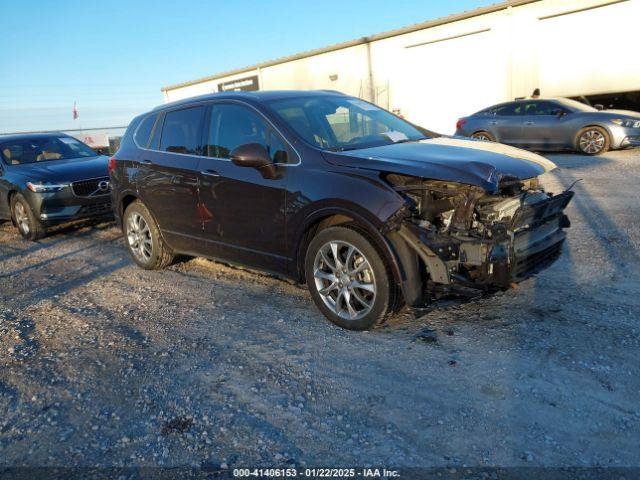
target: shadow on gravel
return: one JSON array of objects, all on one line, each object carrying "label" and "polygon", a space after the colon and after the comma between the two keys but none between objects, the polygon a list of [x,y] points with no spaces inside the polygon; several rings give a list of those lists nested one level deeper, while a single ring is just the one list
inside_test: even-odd
[{"label": "shadow on gravel", "polygon": [[[29,255],[42,250],[54,247],[68,240],[69,233],[75,238],[89,237],[94,234],[96,230],[100,231],[104,231],[110,228],[114,225],[113,221],[103,221],[90,220],[76,223],[63,225],[58,227],[53,227],[48,231],[48,235],[44,238],[37,242],[32,242],[25,240],[21,241],[28,247],[22,248],[18,248],[6,245],[0,243],[0,262],[6,261],[16,257]],[[21,238],[17,230],[9,225],[9,229],[6,234],[15,233],[16,239]],[[90,229],[80,231],[82,228],[94,227]],[[4,251],[9,251],[5,255]]]},{"label": "shadow on gravel", "polygon": [[[623,230],[612,220],[611,215],[600,206],[597,200],[588,193],[588,185],[583,182],[575,182],[581,178],[572,174],[573,167],[564,167],[563,171],[555,173],[556,179],[562,184],[565,189],[573,185],[572,190],[577,192],[571,203],[581,216],[580,220],[586,221],[592,232],[608,255],[612,265],[618,273],[623,273],[629,268],[628,262],[640,263],[640,257],[637,252],[636,247],[630,240],[627,233]],[[604,164],[611,162],[605,158],[600,158],[593,160]],[[574,222],[578,219],[573,218]]]},{"label": "shadow on gravel", "polygon": [[35,264],[15,270],[0,274],[0,278],[4,278],[19,275],[26,272],[30,270],[39,269],[53,263],[64,260],[77,254],[91,250],[95,246],[88,246],[62,254],[52,258],[47,259]]},{"label": "shadow on gravel", "polygon": [[555,154],[551,159],[557,166],[563,170],[590,170],[614,163],[612,160],[606,157],[569,154]]},{"label": "shadow on gravel", "polygon": [[[105,218],[99,219],[91,219],[79,221],[54,227],[52,227],[48,230],[49,236],[71,234],[75,237],[82,237],[91,235],[96,230],[103,231],[115,226],[115,222],[113,219]],[[94,227],[92,230],[80,231],[79,230],[88,227]]]},{"label": "shadow on gravel", "polygon": [[[21,294],[15,295],[10,298],[4,298],[0,293],[0,299],[7,304],[13,304],[14,308],[23,308],[27,306],[52,297],[56,295],[61,295],[101,277],[108,276],[118,270],[125,267],[130,264],[129,258],[115,258],[99,264],[95,264],[91,270],[87,271],[87,268],[81,268],[74,271],[65,270],[64,274],[51,278],[46,288],[26,288]],[[59,261],[74,255],[91,250],[94,246],[89,246],[51,258],[37,264],[0,275],[0,278],[9,277],[23,273],[28,270],[39,268]]]}]

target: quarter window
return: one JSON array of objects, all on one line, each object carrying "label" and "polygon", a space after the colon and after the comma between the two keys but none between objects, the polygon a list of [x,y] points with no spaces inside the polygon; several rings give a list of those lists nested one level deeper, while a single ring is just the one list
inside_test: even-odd
[{"label": "quarter window", "polygon": [[153,129],[157,116],[158,115],[150,115],[143,120],[140,124],[136,131],[135,136],[135,140],[138,145],[143,148],[148,148],[148,147]]},{"label": "quarter window", "polygon": [[174,153],[199,155],[202,151],[201,144],[202,120],[204,107],[191,107],[166,113],[162,131],[160,146],[160,150]]}]

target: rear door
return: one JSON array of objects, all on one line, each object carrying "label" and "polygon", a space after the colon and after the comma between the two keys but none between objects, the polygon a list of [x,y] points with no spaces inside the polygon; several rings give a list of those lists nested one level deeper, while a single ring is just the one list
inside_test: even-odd
[{"label": "rear door", "polygon": [[198,169],[199,156],[202,152],[202,131],[205,106],[191,106],[166,112],[157,125],[160,135],[154,137],[149,148],[143,149],[139,159],[139,171],[136,181],[139,192],[145,204],[150,210],[170,246],[179,251],[198,253],[201,245],[202,225],[198,207]]},{"label": "rear door", "polygon": [[[219,102],[211,105],[208,117],[208,132],[204,157],[199,161],[200,181],[200,194],[204,235],[208,255],[274,271],[282,271],[285,266],[285,207],[287,174],[291,159],[298,160],[296,155],[280,135],[262,115],[248,105],[237,102]],[[275,163],[279,163],[277,178],[265,178],[258,169],[237,166],[230,161],[229,155],[236,147],[249,143],[260,143],[266,147]]]},{"label": "rear door", "polygon": [[487,120],[488,127],[488,131],[493,134],[498,142],[515,145],[521,144],[523,123],[521,115],[522,109],[522,104],[513,102],[497,106],[491,110],[491,114]]},{"label": "rear door", "polygon": [[562,128],[564,117],[558,114],[563,108],[551,101],[531,101],[525,103],[522,117],[523,121],[523,144],[530,148],[544,150],[548,150],[560,147],[563,143]]}]

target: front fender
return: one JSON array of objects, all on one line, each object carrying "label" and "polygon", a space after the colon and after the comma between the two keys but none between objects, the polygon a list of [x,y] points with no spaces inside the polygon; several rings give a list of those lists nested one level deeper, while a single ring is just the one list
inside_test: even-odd
[{"label": "front fender", "polygon": [[297,181],[304,183],[293,188],[287,195],[286,208],[287,250],[291,259],[297,256],[300,243],[308,229],[315,223],[332,215],[344,215],[357,219],[364,225],[369,225],[371,229],[378,232],[384,227],[385,223],[405,205],[405,200],[380,178],[380,173],[368,170],[336,167],[330,170],[323,169],[313,170],[303,177],[294,179],[293,184]]},{"label": "front fender", "polygon": [[[304,248],[307,233],[323,219],[336,215],[342,215],[351,218],[373,238],[389,259],[390,264],[396,264],[395,256],[391,254],[391,249],[382,232],[387,224],[405,205],[405,200],[380,178],[380,174],[374,171],[335,167],[330,170],[320,169],[313,171],[312,182],[307,182],[308,176],[303,180],[305,184],[299,189],[306,193],[289,193],[287,203],[287,247],[289,257],[299,259],[305,255]],[[299,281],[303,279],[300,261],[295,274]],[[395,277],[399,270],[392,265]]]}]

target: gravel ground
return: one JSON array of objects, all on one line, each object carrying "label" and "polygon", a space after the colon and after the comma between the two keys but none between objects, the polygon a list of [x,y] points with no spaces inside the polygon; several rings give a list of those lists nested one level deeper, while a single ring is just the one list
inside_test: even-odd
[{"label": "gravel ground", "polygon": [[198,259],[176,265],[163,272],[139,270],[129,258],[118,229],[111,223],[59,231],[38,243],[23,241],[8,223],[0,227],[0,466],[208,466],[334,466],[441,467],[484,466],[640,466],[640,369],[639,194],[640,150],[593,158],[574,155],[550,155],[563,168],[544,177],[547,190],[558,191],[581,178],[568,211],[573,223],[564,256],[545,272],[502,294],[470,301],[441,301],[420,319],[403,313],[376,331],[361,333],[344,331],[323,320],[305,289],[265,275]]}]

